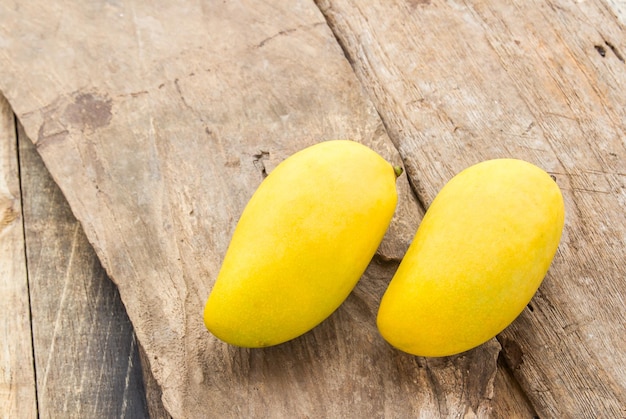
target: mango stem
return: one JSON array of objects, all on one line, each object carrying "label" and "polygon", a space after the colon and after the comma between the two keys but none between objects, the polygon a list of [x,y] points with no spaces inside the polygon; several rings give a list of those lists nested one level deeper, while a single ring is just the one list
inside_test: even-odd
[{"label": "mango stem", "polygon": [[395,172],[396,179],[400,177],[403,172],[403,168],[400,166],[393,166],[394,174]]}]

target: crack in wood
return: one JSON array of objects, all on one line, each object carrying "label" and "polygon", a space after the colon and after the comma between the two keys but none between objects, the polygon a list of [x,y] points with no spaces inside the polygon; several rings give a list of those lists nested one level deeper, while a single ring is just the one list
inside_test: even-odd
[{"label": "crack in wood", "polygon": [[607,48],[615,55],[617,59],[623,63],[626,62],[624,57],[614,44],[604,39],[604,45],[598,44],[594,45],[594,47],[600,56],[604,58],[607,54]]},{"label": "crack in wood", "polygon": [[524,354],[522,349],[520,345],[515,341],[511,339],[504,337],[499,336],[498,340],[502,347],[502,351],[501,352],[506,362],[510,369],[514,371],[519,369],[524,362]]},{"label": "crack in wood", "polygon": [[605,43],[611,50],[619,60],[623,63],[625,62],[624,56],[620,53],[618,49],[611,43],[605,40]]},{"label": "crack in wood", "polygon": [[269,151],[266,151],[262,150],[258,153],[253,155],[253,162],[254,166],[258,169],[264,179],[265,178],[269,175],[268,174],[267,169],[264,163],[264,160],[268,160],[270,156],[270,155]]},{"label": "crack in wood", "polygon": [[256,48],[261,48],[265,46],[269,42],[276,38],[293,33],[301,29],[313,28],[327,23],[325,22],[317,22],[310,25],[301,25],[294,28],[282,30],[277,33],[266,38],[256,45]]}]

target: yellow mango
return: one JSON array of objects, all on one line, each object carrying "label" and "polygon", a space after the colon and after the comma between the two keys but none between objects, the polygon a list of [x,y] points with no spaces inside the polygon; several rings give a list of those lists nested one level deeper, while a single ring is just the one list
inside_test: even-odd
[{"label": "yellow mango", "polygon": [[377,317],[377,325],[382,337],[395,347],[410,354],[433,357],[453,355],[476,347],[497,335],[520,314],[536,292],[548,270],[558,247],[564,223],[564,203],[556,182],[545,172],[532,164],[517,159],[498,159],[482,162],[464,170],[447,183],[433,201],[418,229],[414,239],[382,298]]},{"label": "yellow mango", "polygon": [[261,347],[279,344],[304,334],[327,318],[347,297],[361,277],[383,238],[394,213],[397,201],[396,173],[392,165],[368,147],[352,141],[338,140],[323,142],[300,151],[280,163],[263,181],[246,206],[235,229],[221,268],[204,310],[204,321],[208,330],[224,342],[243,347]]}]

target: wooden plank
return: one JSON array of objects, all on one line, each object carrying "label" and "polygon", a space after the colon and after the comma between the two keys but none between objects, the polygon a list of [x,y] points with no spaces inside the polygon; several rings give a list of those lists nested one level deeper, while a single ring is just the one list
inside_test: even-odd
[{"label": "wooden plank", "polygon": [[171,416],[164,407],[162,401],[162,391],[158,383],[154,377],[150,369],[149,358],[142,346],[138,344],[139,352],[139,357],[141,361],[141,365],[144,382],[146,400],[148,412],[150,419],[171,419]]},{"label": "wooden plank", "polygon": [[522,389],[519,383],[504,360],[503,356],[498,357],[498,368],[494,384],[494,393],[491,405],[492,409],[488,417],[497,418],[539,419],[539,417],[529,401],[524,389]]},{"label": "wooden plank", "polygon": [[0,93],[0,301],[0,317],[2,324],[3,338],[0,347],[0,418],[37,418],[37,405],[30,316],[29,294],[22,217],[22,208],[17,149],[17,139],[13,113],[6,99]]},{"label": "wooden plank", "polygon": [[182,3],[165,7],[146,4],[49,2],[2,6],[0,29],[12,42],[6,47],[10,64],[0,69],[0,84],[86,232],[105,268],[116,282],[163,395],[165,407],[175,417],[260,417],[483,416],[489,412],[499,346],[496,340],[459,357],[430,360],[405,355],[386,345],[374,327],[378,302],[422,215],[404,175],[398,181],[400,198],[397,214],[376,258],[350,298],[332,317],[309,334],[279,347],[256,350],[233,348],[218,341],[204,330],[201,312],[240,212],[265,173],[290,154],[306,146],[326,139],[349,138],[369,145],[395,165],[402,162],[373,105],[368,101],[322,15],[311,1],[292,2]]},{"label": "wooden plank", "polygon": [[604,0],[604,2],[609,9],[613,12],[622,26],[626,26],[626,3],[622,0]]},{"label": "wooden plank", "polygon": [[32,307],[32,323],[37,374],[37,388],[39,417],[46,418],[116,417],[139,418],[148,416],[137,343],[131,325],[114,284],[108,278],[58,187],[51,178],[33,145],[24,134],[22,127],[18,125],[20,163],[22,182],[25,233]]},{"label": "wooden plank", "polygon": [[420,200],[427,206],[442,186],[453,175],[473,163],[495,157],[515,157],[525,159],[555,174],[566,198],[566,226],[560,249],[545,282],[529,308],[500,337],[505,358],[541,417],[624,417],[626,413],[626,343],[624,302],[626,298],[626,266],[624,260],[626,193],[626,159],[624,122],[626,114],[625,30],[603,1],[570,2],[562,1],[502,2],[386,1],[321,0],[317,1],[399,149]]}]

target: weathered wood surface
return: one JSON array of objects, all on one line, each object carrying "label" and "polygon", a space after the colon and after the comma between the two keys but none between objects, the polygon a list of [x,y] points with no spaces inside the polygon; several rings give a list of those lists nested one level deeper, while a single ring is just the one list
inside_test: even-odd
[{"label": "weathered wood surface", "polygon": [[536,419],[539,417],[527,397],[524,389],[519,384],[512,374],[509,367],[505,363],[502,353],[498,360],[498,371],[495,378],[494,385],[494,397],[491,403],[491,410],[488,417],[495,418],[523,418]]},{"label": "weathered wood surface", "polygon": [[[13,113],[5,99],[0,96],[1,121],[0,128],[0,158],[3,163],[0,179],[4,198],[3,217],[5,229],[12,228],[19,234],[2,235],[0,260],[2,288],[4,334],[2,354],[2,407],[0,417],[13,418],[46,417],[140,417],[167,418],[159,400],[152,397],[159,394],[148,371],[140,367],[132,328],[115,287],[107,277],[58,187],[52,180],[36,151],[20,125],[15,126]],[[142,371],[145,375],[147,392],[142,384]]]},{"label": "weathered wood surface", "polygon": [[[37,417],[47,418],[113,417],[139,418],[148,416],[137,342],[116,288],[105,273],[60,190],[49,175],[33,145],[18,125],[20,172],[23,202],[23,213],[29,292],[24,294],[27,299],[30,294],[30,308],[37,383]],[[35,417],[20,411],[15,417]]]},{"label": "weathered wood surface", "polygon": [[[3,161],[2,182],[11,192],[12,206],[3,207],[5,226],[20,232],[15,235],[3,235],[1,242],[3,250],[0,260],[4,284],[1,291],[4,329],[3,349],[2,376],[3,401],[0,417],[15,418],[44,417],[146,417],[147,412],[136,345],[131,326],[114,286],[106,276],[56,184],[51,179],[32,144],[25,136],[20,126],[15,127],[13,113],[4,98],[0,97],[2,106],[1,145],[0,157]],[[19,329],[15,324],[19,321],[23,323]]]},{"label": "weathered wood surface", "polygon": [[[147,410],[151,418],[169,418],[160,401],[161,392],[144,361],[148,357],[140,350],[145,381],[144,386],[137,382],[137,368],[135,355],[128,353],[129,341],[132,349],[132,336],[128,333],[128,320],[116,293],[103,277],[102,268],[93,260],[93,255],[57,186],[53,183],[41,160],[19,126],[20,164],[25,200],[26,235],[31,262],[31,282],[34,289],[33,310],[39,313],[49,311],[51,315],[34,317],[31,327],[46,332],[50,325],[48,318],[57,317],[59,324],[78,323],[78,327],[56,329],[54,345],[47,345],[51,339],[37,339],[36,346],[40,358],[49,357],[51,366],[43,362],[36,363],[40,374],[52,376],[40,390],[38,396],[42,399],[38,412],[40,417],[83,417],[93,415],[94,401],[98,408],[97,417],[146,417],[142,391],[146,386]],[[533,412],[519,387],[506,368],[499,364],[492,401],[493,417],[534,417]],[[104,327],[114,334],[119,342],[111,342],[111,333],[85,333],[81,319],[89,319],[94,325],[94,330]],[[20,406],[13,410],[4,408],[5,417],[34,417],[35,413]],[[7,343],[30,344],[30,338],[20,338],[17,332],[9,331]],[[7,125],[11,143],[17,144],[16,131],[10,114]],[[95,347],[96,357],[85,356],[75,349]],[[24,249],[21,234],[18,241],[6,240],[7,245],[13,242],[15,249]],[[54,291],[49,295],[42,295],[43,281],[53,282],[46,288]],[[14,353],[14,359],[33,356],[30,351]],[[66,253],[74,254],[71,264],[62,265]],[[28,288],[20,289],[21,298],[29,299]],[[76,313],[76,307],[90,308],[90,313]],[[18,395],[11,400],[23,403],[29,398]],[[59,301],[57,294],[62,288],[68,296]],[[29,362],[21,362],[33,373],[32,357]],[[84,288],[79,292],[71,292],[76,284]],[[81,374],[80,386],[75,385],[76,374]],[[54,249],[45,248],[43,243],[54,243]],[[35,384],[33,376],[31,383],[34,403]],[[107,356],[112,362],[99,362]],[[16,148],[11,152],[17,162]],[[122,325],[119,330],[110,324]],[[68,304],[73,310],[63,309]]]},{"label": "weathered wood surface", "polygon": [[[426,207],[449,176],[476,160],[506,155],[528,159],[556,173],[567,199],[568,213],[566,234],[553,268],[532,307],[501,338],[504,357],[542,417],[617,416],[624,414],[624,264],[624,143],[623,139],[624,35],[615,13],[599,1],[578,4],[536,3],[529,10],[513,3],[318,1],[334,35],[312,2],[300,1],[288,6],[280,3],[188,3],[159,8],[132,3],[1,5],[2,56],[8,60],[0,69],[0,85],[85,229],[107,271],[116,282],[171,414],[176,417],[293,415],[367,417],[495,415],[525,417],[533,412],[504,368],[496,368],[500,345],[495,341],[459,357],[431,360],[402,355],[382,343],[373,322],[380,297],[422,214],[404,177],[400,178],[400,208],[380,252],[350,299],[327,321],[311,333],[280,347],[254,351],[231,348],[214,340],[201,325],[201,310],[238,215],[265,172],[298,148],[329,138],[352,138],[372,146],[391,161],[405,164],[416,196]],[[336,35],[353,67],[344,59]]]},{"label": "weathered wood surface", "polygon": [[548,277],[528,310],[499,338],[506,358],[541,417],[626,417],[626,310],[625,222],[626,202],[626,65],[626,32],[615,11],[602,2],[534,1],[476,2],[318,0],[320,6],[399,150],[420,200],[427,206],[447,179],[465,167],[486,158],[515,157],[534,162],[556,176],[566,201],[566,226],[561,246]]},{"label": "weathered wood surface", "polygon": [[[198,4],[167,10],[138,10],[139,6],[41,7],[4,8],[2,27],[15,40],[11,68],[2,86],[85,228],[107,270],[117,282],[158,382],[162,385],[165,405],[175,417],[233,416],[246,414],[347,416],[392,415],[487,412],[492,395],[498,345],[494,342],[461,357],[444,360],[421,360],[395,352],[380,340],[373,323],[376,304],[394,265],[375,264],[350,300],[328,322],[307,336],[278,348],[256,351],[232,348],[214,340],[202,327],[200,312],[239,212],[262,177],[278,161],[306,145],[329,138],[351,138],[370,145],[396,164],[400,160],[371,104],[364,97],[354,75],[317,8],[307,1],[283,9],[278,5],[243,7],[220,5],[203,10]],[[420,217],[406,180],[401,177],[399,213],[380,252],[380,260],[400,258]],[[180,43],[161,35],[179,30]],[[112,33],[126,26],[126,37]],[[32,49],[46,51],[33,60]],[[55,31],[53,40],[44,34]]]},{"label": "weathered wood surface", "polygon": [[[144,417],[146,412],[141,408],[143,387],[136,380],[136,375],[126,385],[126,378],[136,373],[136,365],[132,364],[132,371],[122,369],[124,364],[128,365],[127,345],[105,345],[110,340],[108,335],[86,334],[81,327],[59,329],[54,349],[41,345],[36,345],[40,352],[48,353],[53,363],[63,369],[52,367],[54,379],[38,395],[43,399],[39,413],[42,417],[79,417],[87,415],[93,400],[101,399],[97,417]],[[24,174],[23,186],[26,191],[26,224],[29,231],[28,242],[36,244],[30,248],[43,249],[42,242],[49,242],[50,235],[61,236],[61,241],[55,241],[55,248],[64,252],[86,253],[86,257],[72,257],[74,267],[83,263],[81,267],[50,279],[57,282],[52,288],[63,288],[61,282],[85,284],[87,289],[101,289],[103,272],[95,262],[82,235],[82,230],[76,230],[76,223],[58,189],[52,182],[45,168],[26,138],[20,125],[19,132],[21,170]],[[494,384],[494,392],[492,401],[493,417],[534,417],[533,412],[519,387],[506,368],[499,364]],[[106,311],[106,318],[91,319],[99,327],[116,322],[122,325],[121,337],[125,335],[127,318],[125,312],[119,309],[116,293],[110,291],[102,293],[72,293],[68,299],[76,306],[88,307],[94,312]],[[139,346],[145,382],[148,414],[152,418],[169,418],[160,401],[161,392],[149,370],[149,364],[142,362],[147,358]],[[46,277],[58,270],[59,263],[47,248],[40,254],[35,254],[31,266],[35,264],[33,279],[36,288],[41,288],[41,277]],[[100,348],[108,346],[109,356],[120,361],[103,364],[98,362],[94,365],[80,356],[68,362],[65,352],[77,352],[71,348],[93,346]],[[80,320],[80,316],[74,316],[58,309],[53,295],[33,301],[35,311],[56,310],[61,324]],[[66,378],[82,372],[81,387],[67,385]],[[25,417],[32,416],[24,409],[19,407],[17,411],[5,410],[7,417]],[[24,343],[30,339],[20,339],[18,333],[8,332],[14,339],[5,342]],[[36,234],[31,230],[41,230],[41,224],[47,225],[51,231],[41,235]],[[119,383],[120,379],[124,380],[123,391],[114,385]],[[62,387],[67,391],[48,391],[50,387],[55,388]],[[40,329],[49,326],[44,316],[43,325],[34,329]],[[23,298],[29,299],[25,288],[21,291]],[[39,362],[39,371],[45,374],[45,367]],[[23,243],[17,242],[15,247],[23,250]],[[10,125],[11,137],[15,132],[15,127]],[[59,354],[58,359],[53,358],[52,352]],[[90,284],[90,275],[95,284]],[[32,356],[27,352],[21,355]]]},{"label": "weathered wood surface", "polygon": [[14,418],[19,417],[36,417],[36,390],[30,321],[28,285],[22,216],[21,196],[17,150],[17,141],[14,115],[7,101],[0,94],[0,297],[2,301],[0,305],[0,320],[2,324],[2,344],[0,352],[0,417]]}]

